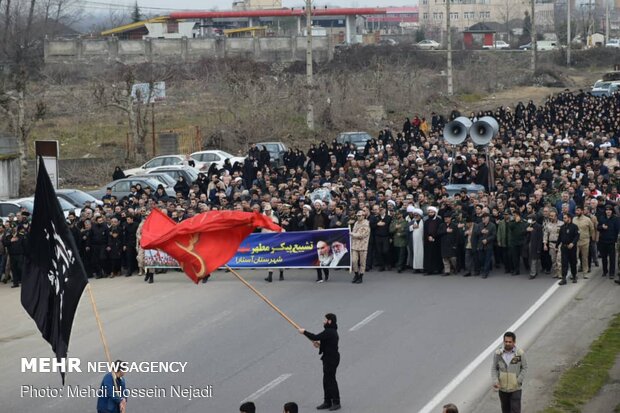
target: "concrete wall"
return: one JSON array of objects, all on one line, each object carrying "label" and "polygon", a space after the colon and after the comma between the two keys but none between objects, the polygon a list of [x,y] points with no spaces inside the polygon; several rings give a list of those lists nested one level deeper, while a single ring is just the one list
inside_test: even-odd
[{"label": "concrete wall", "polygon": [[[272,62],[276,61],[285,62],[300,60],[305,61],[306,37],[228,38],[185,38],[179,39],[118,40],[117,38],[91,39],[46,40],[44,54],[46,63],[64,63],[120,61],[127,63],[136,63],[152,61],[194,61],[206,57],[218,58],[231,57],[242,57],[259,61]],[[333,56],[333,45],[328,37],[313,37],[314,61],[326,61]]]}]

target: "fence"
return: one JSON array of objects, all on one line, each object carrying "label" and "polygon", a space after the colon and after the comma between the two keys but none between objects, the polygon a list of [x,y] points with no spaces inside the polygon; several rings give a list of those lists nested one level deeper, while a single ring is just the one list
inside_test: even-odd
[{"label": "fence", "polygon": [[[156,132],[157,140],[151,133],[145,138],[146,153],[152,157],[163,155],[176,154],[189,154],[198,151],[202,149],[202,134],[199,126],[189,126],[184,128],[172,129],[165,131]],[[128,154],[136,150],[131,134],[127,132],[125,148]]]}]

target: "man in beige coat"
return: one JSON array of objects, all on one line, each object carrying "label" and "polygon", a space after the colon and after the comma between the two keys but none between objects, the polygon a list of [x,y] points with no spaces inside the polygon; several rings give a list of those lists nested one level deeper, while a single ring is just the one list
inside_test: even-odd
[{"label": "man in beige coat", "polygon": [[596,230],[590,218],[584,215],[583,211],[583,207],[579,206],[575,210],[576,216],[573,218],[573,222],[578,228],[580,236],[577,247],[577,253],[580,260],[584,279],[588,279],[587,273],[589,273],[589,252],[590,242],[596,237]]},{"label": "man in beige coat", "polygon": [[370,235],[370,228],[369,221],[367,220],[363,211],[358,211],[356,215],[357,219],[351,232],[351,249],[352,269],[355,275],[351,283],[362,283],[367,256],[368,247]]}]

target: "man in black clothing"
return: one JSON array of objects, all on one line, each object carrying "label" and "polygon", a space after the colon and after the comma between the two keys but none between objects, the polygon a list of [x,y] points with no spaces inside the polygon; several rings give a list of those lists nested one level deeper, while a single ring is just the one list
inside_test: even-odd
[{"label": "man in black clothing", "polygon": [[323,377],[324,401],[321,405],[317,406],[317,410],[326,410],[333,411],[341,409],[339,391],[336,379],[336,371],[340,361],[340,355],[338,349],[338,345],[339,337],[337,331],[337,318],[335,314],[329,313],[325,315],[323,332],[315,335],[302,328],[298,330],[312,341],[314,346],[319,348],[319,352],[323,365]]},{"label": "man in black clothing", "polygon": [[127,271],[126,276],[130,276],[138,270],[137,259],[137,231],[139,224],[134,221],[134,215],[127,215],[125,223],[123,227],[123,251],[125,255],[127,266]]},{"label": "man in black clothing", "polygon": [[558,283],[561,285],[566,285],[566,279],[569,263],[571,270],[573,284],[577,282],[577,243],[579,240],[579,231],[577,226],[573,223],[571,214],[564,214],[563,219],[564,223],[560,229],[557,245],[561,247],[561,272],[562,280]]}]

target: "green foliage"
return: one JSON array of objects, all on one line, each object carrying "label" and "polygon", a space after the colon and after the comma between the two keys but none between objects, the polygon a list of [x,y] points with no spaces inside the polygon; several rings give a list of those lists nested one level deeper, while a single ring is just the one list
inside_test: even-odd
[{"label": "green foliage", "polygon": [[134,9],[131,16],[133,22],[138,22],[142,20],[142,15],[139,7],[137,2],[136,0],[134,7]]},{"label": "green foliage", "polygon": [[546,409],[541,413],[580,413],[582,406],[593,398],[609,380],[608,372],[614,364],[617,357],[620,352],[620,314],[617,314],[612,320],[608,327],[591,346],[587,355],[573,367],[564,372],[554,390],[554,399],[551,406]]}]

